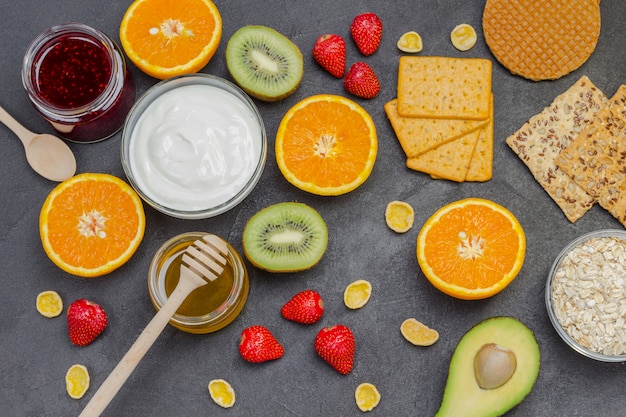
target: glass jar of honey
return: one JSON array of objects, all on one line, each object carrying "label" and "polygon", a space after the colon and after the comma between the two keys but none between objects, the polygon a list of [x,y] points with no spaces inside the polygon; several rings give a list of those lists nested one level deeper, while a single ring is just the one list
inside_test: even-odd
[{"label": "glass jar of honey", "polygon": [[71,141],[80,142],[94,142],[110,137],[122,127],[128,112],[134,103],[136,95],[135,85],[130,72],[127,68],[124,57],[117,45],[108,37],[98,30],[80,23],[68,23],[47,29],[37,36],[29,46],[24,57],[22,69],[22,82],[34,107],[53,127],[62,136]]},{"label": "glass jar of honey", "polygon": [[[248,276],[244,262],[234,247],[224,240],[228,249],[224,271],[219,277],[203,286],[196,289],[188,296],[170,320],[170,324],[179,329],[190,333],[201,334],[217,331],[232,322],[239,314],[243,308],[247,299],[249,287]],[[189,245],[208,234],[203,232],[189,232],[174,237],[165,242],[157,251],[153,258],[149,269],[148,286],[149,294],[154,307],[158,310],[162,307],[178,283],[183,254]]]}]

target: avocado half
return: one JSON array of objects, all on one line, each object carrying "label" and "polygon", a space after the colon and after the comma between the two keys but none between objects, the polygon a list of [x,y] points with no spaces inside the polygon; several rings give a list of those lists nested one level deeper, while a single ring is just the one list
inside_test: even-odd
[{"label": "avocado half", "polygon": [[[466,333],[459,342],[451,359],[448,377],[440,408],[434,417],[496,417],[504,414],[522,401],[531,391],[539,375],[540,363],[540,351],[533,332],[519,320],[513,317],[502,316],[487,319],[477,324]],[[516,364],[509,379],[497,388],[485,389],[479,386],[475,373],[475,358],[484,346],[494,344],[512,352],[515,356]]]}]

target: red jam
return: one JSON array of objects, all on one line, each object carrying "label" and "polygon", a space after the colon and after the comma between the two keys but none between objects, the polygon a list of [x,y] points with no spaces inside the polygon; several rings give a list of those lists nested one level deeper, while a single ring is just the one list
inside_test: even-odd
[{"label": "red jam", "polygon": [[122,127],[127,114],[135,99],[135,87],[130,73],[126,67],[123,56],[115,44],[101,32],[81,24],[66,24],[49,29],[41,34],[34,40],[25,56],[22,78],[25,87],[35,107],[61,135],[70,140],[80,142],[92,142],[104,139],[114,134]]},{"label": "red jam", "polygon": [[111,74],[111,63],[107,53],[93,38],[76,33],[60,36],[42,52],[38,71],[32,74],[36,79],[35,85],[41,98],[56,107],[70,109],[81,107],[93,102],[105,89],[109,82]]}]

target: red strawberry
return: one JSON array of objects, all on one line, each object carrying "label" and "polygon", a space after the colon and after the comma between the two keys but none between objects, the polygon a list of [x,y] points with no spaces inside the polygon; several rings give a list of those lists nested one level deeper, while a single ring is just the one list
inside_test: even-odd
[{"label": "red strawberry", "polygon": [[370,66],[363,62],[356,62],[350,68],[344,79],[344,86],[346,91],[351,94],[367,99],[371,99],[377,96],[380,91],[380,83],[378,77]]},{"label": "red strawberry", "polygon": [[351,372],[354,363],[355,347],[355,339],[353,334],[349,328],[343,325],[340,324],[332,326],[328,326],[320,330],[315,339],[314,345],[315,349],[319,356],[341,374],[345,375]]},{"label": "red strawberry", "polygon": [[278,359],[283,356],[285,350],[273,335],[266,327],[259,325],[255,325],[244,329],[241,335],[239,345],[239,351],[242,357],[247,361],[255,363]]},{"label": "red strawberry", "polygon": [[304,324],[312,324],[318,321],[322,316],[324,309],[324,304],[320,294],[313,290],[305,290],[298,293],[285,303],[281,309],[281,314],[285,319]]},{"label": "red strawberry", "polygon": [[313,49],[313,57],[315,61],[336,78],[342,78],[345,72],[346,64],[346,45],[344,40],[340,35],[332,34],[326,34],[319,37],[316,42]]},{"label": "red strawberry", "polygon": [[382,21],[375,13],[364,13],[355,17],[350,27],[350,32],[357,47],[362,54],[366,56],[372,55],[378,48],[380,44],[382,36]]},{"label": "red strawberry", "polygon": [[68,328],[70,340],[76,345],[80,346],[84,346],[89,344],[104,331],[108,323],[108,318],[106,313],[102,307],[95,303],[84,299],[78,299],[71,304],[67,310]]}]

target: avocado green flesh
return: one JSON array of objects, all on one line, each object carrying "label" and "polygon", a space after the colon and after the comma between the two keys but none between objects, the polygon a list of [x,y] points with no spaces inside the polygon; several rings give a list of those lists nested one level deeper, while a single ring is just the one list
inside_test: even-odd
[{"label": "avocado green flesh", "polygon": [[[538,344],[531,330],[518,320],[511,317],[494,317],[481,322],[468,331],[459,342],[451,359],[448,378],[444,392],[441,406],[435,417],[496,417],[502,415],[520,403],[531,391],[538,377],[540,366],[540,353]],[[474,374],[474,357],[481,347],[488,343],[494,343],[510,349],[515,353],[517,361],[517,367],[511,378],[503,385],[494,389],[486,390],[479,387]]]}]

